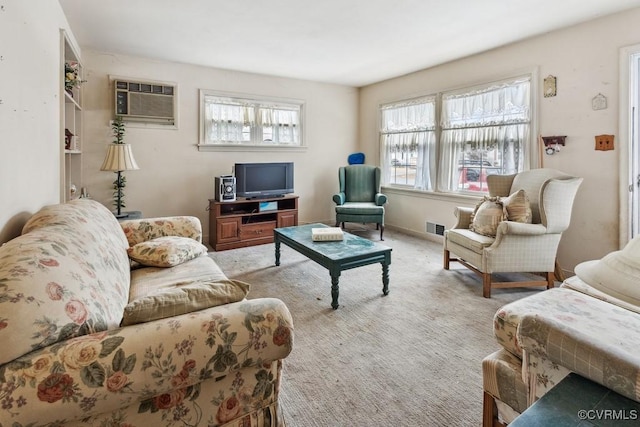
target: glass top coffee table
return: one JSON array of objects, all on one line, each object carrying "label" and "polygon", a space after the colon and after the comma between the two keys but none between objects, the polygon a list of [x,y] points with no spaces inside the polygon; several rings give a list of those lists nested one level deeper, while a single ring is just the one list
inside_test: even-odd
[{"label": "glass top coffee table", "polygon": [[391,262],[391,248],[345,232],[343,241],[312,241],[312,228],[328,227],[324,224],[316,223],[299,226],[280,228],[274,229],[275,257],[275,265],[280,266],[280,248],[283,243],[329,270],[331,281],[332,308],[336,310],[339,306],[338,302],[339,290],[339,278],[342,271],[367,265],[378,263],[382,263],[382,271],[383,295],[389,295],[389,266]]}]

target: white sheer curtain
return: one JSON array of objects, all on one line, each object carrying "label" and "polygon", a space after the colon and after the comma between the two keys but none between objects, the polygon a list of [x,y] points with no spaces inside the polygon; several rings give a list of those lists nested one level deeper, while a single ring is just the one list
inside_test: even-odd
[{"label": "white sheer curtain", "polygon": [[250,105],[232,104],[216,102],[213,100],[206,103],[206,109],[205,113],[206,117],[206,141],[217,143],[223,142],[230,143],[240,143],[250,141],[250,128],[255,122],[255,108]]},{"label": "white sheer curtain", "polygon": [[414,189],[429,190],[434,189],[436,167],[435,118],[435,96],[430,96],[404,102],[385,105],[381,107],[381,125],[380,134],[381,140],[384,183],[411,185]]},{"label": "white sheer curtain", "polygon": [[285,144],[295,144],[299,143],[300,116],[298,111],[294,110],[280,109],[274,108],[262,107],[259,109],[260,119],[265,133],[270,135],[274,142]]},{"label": "white sheer curtain", "polygon": [[530,77],[525,77],[459,93],[451,92],[443,94],[441,118],[441,157],[439,183],[441,191],[460,191],[460,176],[462,169],[461,165],[472,164],[478,166],[482,173],[515,173],[523,170],[525,165],[525,149],[529,146],[531,114],[530,109]]},{"label": "white sheer curtain", "polygon": [[234,144],[257,145],[261,144],[288,145],[295,145],[300,146],[302,142],[301,128],[302,118],[302,104],[282,103],[205,94],[202,106],[204,112],[203,116],[204,144]]}]

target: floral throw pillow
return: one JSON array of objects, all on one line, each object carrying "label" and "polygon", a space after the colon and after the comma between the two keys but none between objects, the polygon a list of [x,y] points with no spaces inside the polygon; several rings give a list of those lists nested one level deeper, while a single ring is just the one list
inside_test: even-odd
[{"label": "floral throw pillow", "polygon": [[521,189],[507,197],[504,197],[499,200],[504,204],[505,215],[507,220],[516,222],[527,223],[532,223],[532,214],[529,199],[524,189]]},{"label": "floral throw pillow", "polygon": [[491,237],[495,237],[499,223],[505,219],[503,204],[498,197],[493,197],[485,196],[481,202],[476,207],[471,216],[471,223],[469,228],[476,233]]},{"label": "floral throw pillow", "polygon": [[145,266],[156,267],[173,267],[207,253],[208,249],[204,245],[193,239],[185,237],[171,236],[165,236],[136,244],[127,250],[131,260],[135,261]]}]

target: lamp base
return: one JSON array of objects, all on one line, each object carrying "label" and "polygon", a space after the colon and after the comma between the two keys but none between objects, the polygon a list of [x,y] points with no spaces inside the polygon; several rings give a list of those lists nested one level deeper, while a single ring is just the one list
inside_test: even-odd
[{"label": "lamp base", "polygon": [[121,211],[121,213],[120,213],[112,211],[113,215],[115,216],[118,221],[139,219],[143,218],[142,212],[140,211],[125,211],[127,212]]}]

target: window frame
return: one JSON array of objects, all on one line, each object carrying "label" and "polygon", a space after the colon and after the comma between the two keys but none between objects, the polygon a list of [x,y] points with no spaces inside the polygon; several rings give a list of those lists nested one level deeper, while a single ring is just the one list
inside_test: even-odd
[{"label": "window frame", "polygon": [[[306,144],[305,125],[306,102],[300,99],[271,97],[232,92],[228,92],[204,89],[199,89],[199,106],[200,110],[199,119],[199,140],[197,146],[199,151],[305,151],[307,148]],[[255,104],[260,106],[281,107],[285,109],[297,108],[299,119],[298,133],[299,139],[299,144],[266,142],[262,141],[257,142],[255,139],[258,133],[263,134],[255,128],[261,128],[262,124],[250,127],[251,142],[227,142],[215,143],[206,141],[206,102],[208,97],[222,98],[226,98],[234,102]]]},{"label": "window frame", "polygon": [[[438,109],[439,99],[438,94],[424,94],[401,100],[384,103],[379,105],[378,112],[378,136],[380,147],[381,158],[383,165],[383,181],[385,181],[385,185],[392,185],[417,191],[433,191],[413,188],[415,184],[397,183],[389,184],[387,181],[391,175],[391,171],[388,166],[391,160],[387,158],[387,149],[382,140],[386,137],[390,138],[403,135],[409,136],[414,139],[420,135],[424,137],[423,143],[427,144],[432,135],[435,140],[437,140],[439,113]],[[385,115],[384,111],[394,109],[394,107],[406,107],[412,105],[426,105],[432,104],[434,113],[432,125],[425,123],[418,127],[403,129],[390,129],[385,131],[386,124],[381,121]],[[403,165],[406,168],[412,166],[407,163]],[[416,163],[416,179],[418,179],[417,172],[418,168]],[[418,150],[420,144],[415,146]]]},{"label": "window frame", "polygon": [[[524,157],[523,170],[527,170],[542,167],[542,154],[538,146],[538,101],[539,97],[538,68],[521,70],[503,76],[426,93],[420,92],[400,98],[389,99],[377,105],[377,131],[382,174],[385,179],[382,183],[383,188],[400,194],[413,195],[420,194],[427,197],[446,200],[455,198],[464,199],[483,197],[489,192],[457,190],[441,190],[441,179],[440,172],[442,168],[442,134],[443,130],[441,120],[442,115],[443,95],[457,93],[469,92],[505,82],[514,81],[528,77],[530,86],[530,106],[529,137],[528,146],[523,147],[522,153]],[[431,190],[413,188],[412,184],[393,183],[386,181],[391,166],[384,163],[385,155],[385,149],[382,138],[382,109],[388,105],[407,103],[417,99],[435,97],[436,105],[435,117],[436,123],[435,135],[436,141],[436,177],[435,184]]]}]

